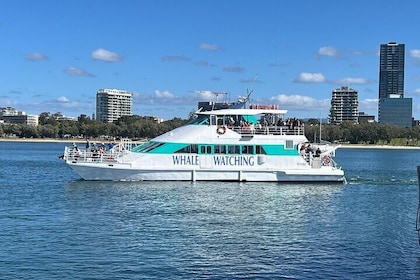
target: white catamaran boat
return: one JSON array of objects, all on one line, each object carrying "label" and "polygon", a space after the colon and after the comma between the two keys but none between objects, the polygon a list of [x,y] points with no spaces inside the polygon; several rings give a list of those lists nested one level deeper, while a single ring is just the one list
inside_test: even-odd
[{"label": "white catamaran boat", "polygon": [[241,108],[235,109],[231,108],[209,111],[197,112],[194,118],[188,123],[142,144],[136,145],[128,139],[122,139],[120,143],[110,149],[102,150],[80,149],[76,146],[65,148],[63,157],[66,163],[85,180],[142,181],[211,181],[215,180],[230,181],[312,182],[345,182],[344,172],[333,160],[338,145],[310,143],[304,134],[304,126],[296,119],[284,120],[285,110],[280,110],[275,106],[259,106],[253,105],[246,109]]}]

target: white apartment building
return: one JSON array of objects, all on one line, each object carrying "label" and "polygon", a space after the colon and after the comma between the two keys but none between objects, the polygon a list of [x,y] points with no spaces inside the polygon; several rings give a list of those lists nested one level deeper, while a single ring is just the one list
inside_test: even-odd
[{"label": "white apartment building", "polygon": [[96,97],[96,120],[102,122],[112,122],[118,119],[123,116],[132,116],[132,93],[123,90],[113,89],[98,89]]},{"label": "white apartment building", "polygon": [[343,87],[336,89],[332,91],[331,107],[330,112],[330,123],[336,124],[340,124],[344,121],[351,121],[354,123],[358,123],[359,110],[358,107],[359,104],[358,99],[358,91],[344,86]]},{"label": "white apartment building", "polygon": [[39,122],[39,118],[38,115],[29,115],[27,114],[23,111],[19,111],[12,107],[2,107],[4,108],[0,108],[0,119],[2,119],[4,124],[5,123],[23,124],[37,126]]}]

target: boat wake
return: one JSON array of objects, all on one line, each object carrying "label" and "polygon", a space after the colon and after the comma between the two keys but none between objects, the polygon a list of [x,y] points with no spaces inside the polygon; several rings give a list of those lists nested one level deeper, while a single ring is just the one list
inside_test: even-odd
[{"label": "boat wake", "polygon": [[375,185],[379,184],[384,185],[410,185],[414,184],[413,185],[417,184],[417,179],[416,177],[408,178],[397,178],[393,176],[385,177],[377,177],[373,178],[358,176],[355,177],[351,177],[347,178],[347,183],[350,184],[362,184]]}]

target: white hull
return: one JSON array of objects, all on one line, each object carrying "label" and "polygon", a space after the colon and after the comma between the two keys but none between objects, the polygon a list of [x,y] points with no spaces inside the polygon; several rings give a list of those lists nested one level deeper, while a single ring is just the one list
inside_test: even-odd
[{"label": "white hull", "polygon": [[270,182],[344,182],[344,172],[340,169],[328,166],[317,169],[303,169],[275,170],[271,168],[264,168],[249,170],[243,170],[201,169],[195,169],[187,168],[167,170],[153,168],[144,169],[134,168],[128,164],[76,163],[68,162],[69,166],[81,177],[85,180],[131,181],[229,181]]}]

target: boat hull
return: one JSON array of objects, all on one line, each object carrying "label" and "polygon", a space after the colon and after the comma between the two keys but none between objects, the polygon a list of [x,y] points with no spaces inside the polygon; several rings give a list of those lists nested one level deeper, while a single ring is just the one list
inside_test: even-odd
[{"label": "boat hull", "polygon": [[199,169],[166,170],[152,169],[143,169],[133,168],[129,165],[125,164],[114,164],[110,165],[102,164],[93,164],[73,163],[69,162],[68,164],[79,176],[85,180],[112,181],[229,181],[272,182],[345,182],[344,173],[341,169],[329,168],[318,169],[315,173],[313,169],[301,170],[274,170],[270,169],[254,170],[231,170]]}]

